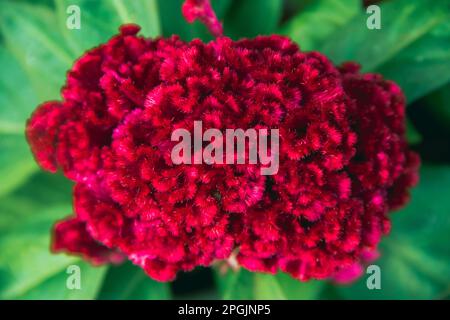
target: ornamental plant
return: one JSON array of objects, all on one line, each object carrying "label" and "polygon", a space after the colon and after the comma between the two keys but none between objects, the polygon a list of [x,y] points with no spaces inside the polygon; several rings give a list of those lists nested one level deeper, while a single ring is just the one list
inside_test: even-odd
[{"label": "ornamental plant", "polygon": [[[421,76],[430,65],[413,65],[408,53],[398,54],[402,45],[418,50],[431,45],[448,33],[444,17],[450,17],[450,9],[438,4],[429,7],[434,23],[407,16],[408,26],[397,26],[392,8],[406,6],[406,0],[379,5],[387,10],[381,25],[394,35],[401,34],[402,39],[371,44],[367,41],[350,48],[352,42],[363,41],[363,36],[352,36],[354,24],[362,22],[350,0],[337,19],[322,18],[325,12],[337,17],[329,0],[300,8],[304,15],[283,18],[282,29],[265,31],[266,25],[246,29],[236,37],[233,12],[249,19],[256,9],[239,11],[234,1],[225,17],[223,6],[208,0],[187,0],[175,6],[180,17],[171,17],[169,24],[161,21],[162,29],[178,31],[151,35],[144,19],[125,19],[114,36],[84,44],[77,57],[68,59],[72,65],[63,79],[53,78],[52,64],[38,63],[37,70],[47,69],[49,76],[31,79],[47,90],[60,90],[60,97],[43,94],[33,101],[27,114],[25,137],[35,161],[40,168],[55,175],[61,190],[65,197],[72,197],[72,209],[55,207],[51,214],[50,249],[52,259],[74,259],[66,261],[86,261],[98,270],[109,268],[100,296],[108,298],[108,281],[124,275],[116,271],[137,266],[145,272],[148,281],[173,282],[205,267],[214,267],[219,284],[230,276],[234,284],[278,281],[286,297],[296,297],[301,286],[347,285],[361,278],[370,264],[381,264],[383,273],[390,273],[382,259],[399,254],[412,263],[420,256],[395,244],[386,251],[382,243],[396,240],[395,232],[405,232],[394,220],[403,219],[405,225],[427,225],[428,206],[413,205],[424,214],[409,214],[411,206],[396,214],[411,201],[423,201],[425,193],[410,194],[419,181],[419,170],[425,171],[425,183],[429,183],[432,169],[420,169],[421,157],[425,163],[431,158],[419,144],[422,138],[407,118],[406,105],[450,81],[444,73],[450,62],[442,62],[442,76]],[[265,164],[246,161],[242,163],[174,163],[171,155],[177,142],[172,134],[181,128],[193,134],[199,122],[205,130],[250,129],[279,134],[279,147],[270,146],[269,153],[277,153],[277,168],[274,174],[262,175]],[[450,280],[434,269],[420,265],[421,272],[431,272],[442,289]],[[131,6],[119,15],[136,17],[140,11],[150,19],[153,11]],[[30,284],[8,285],[6,293],[19,296]],[[407,29],[420,31],[425,40],[404,44],[414,38],[407,35]],[[5,33],[4,38],[11,48],[22,39],[16,34]],[[0,280],[3,270],[12,253],[5,260],[0,253]],[[235,298],[234,289],[225,288],[224,298]],[[176,23],[184,25],[181,14],[192,29],[175,28]],[[15,16],[6,9],[5,26]],[[68,47],[78,45],[78,38],[69,38]],[[366,29],[376,41],[380,31]],[[424,12],[425,3],[410,12]],[[22,191],[11,186],[14,197]],[[445,239],[434,248],[445,248]],[[42,201],[54,201],[49,193]],[[159,1],[159,11],[168,3]],[[329,27],[314,29],[321,23]],[[54,54],[64,56],[62,49]],[[76,31],[66,30],[71,37]],[[189,154],[196,157],[194,147]],[[249,156],[250,145],[244,151]]]},{"label": "ornamental plant", "polygon": [[[222,35],[222,28],[208,0],[187,0],[183,6],[183,14],[190,23],[199,18],[217,38],[208,43],[197,40],[183,42],[178,37],[149,39],[137,35],[140,29],[137,25],[124,25],[117,36],[84,54],[69,72],[62,93],[63,101],[50,101],[39,106],[27,123],[27,137],[36,160],[43,169],[54,172],[60,168],[74,183],[74,214],[54,226],[53,250],[80,254],[94,263],[118,262],[126,258],[143,268],[151,278],[161,281],[172,281],[179,271],[189,271],[198,266],[208,266],[216,260],[225,260],[235,255],[240,266],[252,271],[275,273],[280,270],[300,280],[334,278],[339,281],[352,280],[361,273],[361,265],[375,256],[381,237],[390,231],[389,212],[407,203],[409,188],[417,183],[418,156],[409,150],[405,137],[405,99],[400,87],[376,74],[360,73],[358,64],[350,62],[337,67],[319,52],[303,52],[289,38],[273,35],[234,41]],[[256,165],[174,165],[169,158],[172,145],[171,131],[188,126],[199,119],[208,128],[277,128],[281,131],[280,170],[272,177],[261,175]]]}]

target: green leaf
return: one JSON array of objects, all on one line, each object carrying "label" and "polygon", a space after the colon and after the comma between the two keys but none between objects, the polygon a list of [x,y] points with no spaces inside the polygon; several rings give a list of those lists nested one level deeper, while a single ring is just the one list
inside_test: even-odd
[{"label": "green leaf", "polygon": [[[38,172],[31,177],[20,188],[16,189],[13,193],[0,197],[0,233],[5,232],[16,227],[20,227],[20,225],[34,222],[54,220],[59,219],[68,215],[72,212],[72,182],[59,174],[56,175],[42,172]],[[41,215],[37,214],[40,211]]]},{"label": "green leaf", "polygon": [[[40,94],[40,98],[57,97],[64,78],[65,68],[61,66],[68,63],[67,53],[63,48],[59,48],[58,37],[53,31],[54,27],[49,25],[53,16],[47,8],[14,3],[10,1],[3,1],[0,16],[0,27],[9,51],[4,46],[0,47],[0,64],[5,76],[0,81],[0,144],[0,173],[2,180],[0,187],[0,196],[4,195],[18,187],[32,174],[38,169],[32,156],[24,135],[26,120],[37,105],[39,100],[33,86]],[[41,79],[45,77],[45,83]],[[48,85],[44,84],[48,81]]]},{"label": "green leaf", "polygon": [[402,87],[410,103],[420,98],[430,92],[442,86],[450,81],[450,11],[447,16],[447,21],[438,25],[426,36],[415,42],[404,50],[393,59],[376,70],[381,73],[386,77],[395,81]]},{"label": "green leaf", "polygon": [[135,300],[164,299],[170,299],[170,290],[168,284],[157,282],[151,279],[144,273],[142,269],[128,262],[120,266],[114,266],[110,268],[98,297],[99,299],[110,300],[126,300],[131,299]]},{"label": "green leaf", "polygon": [[18,62],[12,54],[3,47],[0,47],[0,65],[5,76],[0,78],[0,134],[13,134],[22,135],[25,130],[25,122],[38,103],[37,98],[25,73]]},{"label": "green leaf", "polygon": [[160,24],[158,11],[157,4],[157,0],[135,0],[131,1],[127,0],[111,0],[112,3],[115,9],[119,16],[121,24],[128,23],[134,23],[139,24],[142,28],[142,34],[147,37],[155,37],[160,35]]},{"label": "green leaf", "polygon": [[23,300],[88,300],[95,299],[101,286],[108,267],[107,266],[95,267],[84,261],[78,261],[72,265],[80,267],[80,289],[70,289],[67,285],[67,280],[71,275],[66,268],[57,274],[48,279],[36,287],[32,288],[27,293],[17,298]]},{"label": "green leaf", "polygon": [[290,37],[293,40],[298,43],[302,50],[307,51],[314,50],[318,50],[326,39],[338,28],[342,26],[361,11],[361,0],[317,0],[307,5],[300,13],[290,20],[281,28],[280,33]]},{"label": "green leaf", "polygon": [[58,273],[68,265],[77,261],[79,259],[61,254],[54,255],[50,251],[50,230],[55,221],[68,215],[72,212],[71,203],[71,185],[64,177],[37,173],[25,185],[8,195],[0,198],[0,298],[14,298],[25,294]]},{"label": "green leaf", "polygon": [[253,293],[254,281],[253,274],[250,272],[242,268],[238,269],[240,270],[235,271],[231,270],[227,270],[225,274],[220,270],[215,269],[215,278],[219,293],[222,299],[229,300],[248,300],[253,299],[254,295]]},{"label": "green leaf", "polygon": [[393,225],[391,235],[383,241],[380,249],[381,258],[373,263],[381,267],[381,290],[368,290],[366,286],[366,277],[362,277],[356,284],[348,287],[337,288],[342,296],[349,299],[435,299],[444,298],[450,294],[450,252],[448,248],[448,236],[450,232],[450,197],[450,167],[438,167],[424,166],[421,171],[421,180],[419,186],[412,191],[412,201],[405,209],[392,214]]},{"label": "green leaf", "polygon": [[292,278],[290,275],[283,273],[279,273],[276,277],[287,299],[304,300],[310,300],[322,298],[322,295],[327,283],[326,281],[310,280],[307,282],[301,282]]},{"label": "green leaf", "polygon": [[37,168],[25,139],[25,122],[37,104],[37,100],[32,90],[26,75],[22,70],[15,58],[4,47],[0,47],[0,65],[3,71],[6,76],[0,79],[0,175],[2,179],[0,186],[0,196],[9,192],[24,182]]},{"label": "green leaf", "polygon": [[26,75],[13,55],[3,47],[0,47],[0,65],[3,71],[6,76],[0,79],[0,122],[0,175],[2,179],[0,186],[0,196],[9,192],[24,182],[37,168],[30,152],[24,136],[25,128],[25,122],[37,104],[37,100]]},{"label": "green leaf", "polygon": [[39,101],[58,99],[60,96],[60,89],[64,83],[65,74],[72,64],[75,57],[70,52],[63,38],[55,26],[57,23],[56,17],[53,11],[46,7],[14,2],[9,0],[4,0],[2,4],[2,9],[0,12],[0,29],[7,48],[13,53],[25,71],[33,86],[38,96]]},{"label": "green leaf", "polygon": [[19,186],[33,173],[38,169],[32,157],[30,151],[23,134],[4,134],[0,133],[0,174],[2,181],[0,185],[0,196],[7,194]]},{"label": "green leaf", "polygon": [[216,269],[215,276],[219,291],[222,298],[227,300],[232,299],[274,299],[278,300],[285,299],[289,299],[306,300],[319,298],[326,284],[324,281],[317,281],[301,282],[294,279],[290,276],[281,272],[275,275],[250,272],[242,268],[237,271],[229,270],[224,274]]},{"label": "green leaf", "polygon": [[278,27],[281,17],[283,0],[247,0],[243,1],[234,1],[232,4],[230,9],[224,19],[224,34],[234,39],[238,39],[244,37],[254,37],[258,35],[268,35],[274,33]]},{"label": "green leaf", "polygon": [[[58,21],[61,31],[75,56],[81,55],[85,50],[90,49],[104,42],[117,33],[120,25],[127,23],[135,23],[140,25],[142,29],[141,32],[145,37],[155,37],[161,34],[157,0],[113,0],[103,1],[81,0],[54,0],[57,11]],[[69,29],[66,24],[68,18],[72,15],[72,11],[67,12],[67,9],[73,5],[80,7],[80,29]]]},{"label": "green leaf", "polygon": [[446,17],[445,11],[443,10],[445,3],[440,1],[416,0],[417,1],[403,0],[396,0],[380,4],[381,12],[381,29],[377,30],[371,30],[366,27],[366,21],[370,14],[364,12],[358,15],[343,27],[338,29],[325,43],[322,50],[326,55],[332,58],[335,63],[341,63],[348,60],[354,60],[362,64],[364,71],[372,71],[391,60],[404,49],[428,35],[439,23],[443,22]]},{"label": "green leaf", "polygon": [[256,273],[253,275],[254,279],[254,298],[260,300],[268,299],[279,300],[285,300],[288,298],[283,291],[283,289],[275,276],[268,274]]}]

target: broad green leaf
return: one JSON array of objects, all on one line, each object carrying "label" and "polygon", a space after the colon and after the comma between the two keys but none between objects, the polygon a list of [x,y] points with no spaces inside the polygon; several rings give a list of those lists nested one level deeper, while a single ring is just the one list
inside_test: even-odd
[{"label": "broad green leaf", "polygon": [[224,34],[234,39],[238,39],[244,37],[254,37],[258,35],[268,35],[273,33],[277,30],[281,17],[283,0],[247,0],[243,1],[234,1],[224,19]]},{"label": "broad green leaf", "polygon": [[170,299],[170,290],[168,284],[157,282],[151,279],[144,273],[142,269],[128,262],[120,266],[114,266],[110,268],[98,297],[99,299],[114,300],[126,300],[130,299],[137,300],[162,299]]},{"label": "broad green leaf", "polygon": [[38,101],[25,72],[22,69],[19,63],[11,53],[3,47],[0,47],[0,65],[5,76],[0,78],[0,135],[5,134],[12,134],[23,135],[25,130],[25,122],[37,105]]},{"label": "broad green leaf", "polygon": [[37,100],[26,76],[18,63],[15,59],[4,47],[0,47],[0,65],[3,71],[6,76],[0,79],[0,175],[2,179],[0,186],[0,196],[9,192],[25,181],[37,168],[25,139],[25,122],[37,104]]},{"label": "broad green leaf", "polygon": [[0,196],[4,195],[20,185],[37,169],[24,135],[26,121],[39,102],[38,95],[40,99],[49,98],[56,98],[63,83],[65,71],[64,65],[69,65],[70,59],[65,49],[60,47],[58,35],[53,31],[54,27],[50,25],[53,18],[52,12],[47,8],[27,5],[4,0],[0,14],[0,30],[4,38],[8,51],[4,46],[0,47],[0,65],[5,76],[0,80],[0,173],[2,180],[0,187]]},{"label": "broad green leaf", "polygon": [[327,282],[319,281],[299,282],[288,275],[281,272],[275,275],[250,272],[242,268],[237,271],[229,270],[224,274],[220,271],[216,270],[215,275],[216,281],[221,297],[226,300],[233,299],[274,299],[278,300],[283,299],[291,299],[306,300],[319,298]]},{"label": "broad green leaf", "polygon": [[[58,21],[60,29],[75,56],[81,55],[85,50],[90,49],[102,43],[106,42],[109,38],[118,33],[119,26],[126,23],[133,23],[138,24],[142,27],[141,34],[147,37],[155,37],[161,34],[157,0],[106,0],[101,1],[85,0],[54,0],[57,11]],[[78,6],[80,10],[80,29],[69,29],[67,26],[67,20],[74,14],[70,6]]]},{"label": "broad green leaf", "polygon": [[373,263],[381,267],[381,290],[368,290],[366,286],[367,277],[363,277],[354,285],[337,289],[344,298],[355,299],[436,299],[448,297],[450,290],[450,252],[448,248],[450,228],[450,174],[450,167],[438,166],[424,166],[421,171],[421,180],[419,186],[412,191],[412,202],[404,209],[391,215],[393,222],[391,234],[383,241],[380,249],[381,253],[381,258]]},{"label": "broad green leaf", "polygon": [[111,0],[112,3],[115,9],[119,16],[121,24],[128,23],[134,23],[139,24],[142,28],[142,34],[147,37],[155,37],[160,35],[160,24],[158,11],[157,4],[157,0]]},{"label": "broad green leaf", "polygon": [[254,278],[252,273],[242,268],[236,271],[232,270],[227,270],[225,274],[217,267],[214,274],[219,293],[222,299],[227,300],[250,300],[254,298],[253,288],[254,286]]},{"label": "broad green leaf", "polygon": [[254,278],[254,299],[262,300],[265,299],[282,300],[286,300],[287,298],[280,284],[275,276],[268,274],[255,273],[253,276]]},{"label": "broad green leaf", "polygon": [[40,222],[29,222],[19,227],[10,230],[0,235],[0,276],[1,298],[13,298],[22,295],[54,275],[71,263],[77,262],[77,258],[67,256],[59,254],[55,255],[51,253],[49,248],[50,230],[51,226],[54,221],[49,219],[48,221]]},{"label": "broad green leaf", "polygon": [[276,277],[287,299],[294,300],[292,299],[300,300],[304,300],[321,299],[323,295],[323,292],[327,284],[325,281],[311,280],[307,282],[301,282],[292,278],[290,275],[283,273],[279,273]]},{"label": "broad green leaf", "polygon": [[26,184],[10,194],[0,198],[0,298],[14,298],[25,294],[58,273],[69,264],[79,259],[61,254],[54,255],[50,251],[50,231],[54,222],[72,213],[71,202],[71,186],[62,176],[52,176],[47,174],[37,173]]},{"label": "broad green leaf", "polygon": [[[53,0],[15,0],[13,1],[20,2],[32,3],[36,4],[43,5],[51,7],[53,4]],[[2,0],[0,0],[0,1],[4,1]]]},{"label": "broad green leaf", "polygon": [[31,82],[38,96],[39,101],[58,99],[60,96],[60,90],[64,82],[66,72],[72,64],[75,57],[71,54],[62,37],[55,27],[57,24],[57,19],[53,11],[46,7],[14,2],[9,0],[3,0],[0,15],[0,30],[5,42],[7,48],[13,53],[20,63]]},{"label": "broad green leaf", "polygon": [[[189,41],[195,38],[199,38],[205,41],[209,41],[213,38],[203,24],[198,21],[191,24],[185,20],[182,14],[182,6],[185,0],[173,0],[169,1],[165,0],[157,0],[161,19],[162,33],[165,37],[169,37],[173,35],[178,35],[182,40]],[[228,20],[224,20],[224,15],[228,10],[233,0],[213,0],[211,3],[219,20],[220,20],[226,25]]]},{"label": "broad green leaf", "polygon": [[361,0],[318,0],[310,3],[304,8],[294,17],[281,27],[280,33],[290,37],[293,40],[298,43],[301,49],[307,51],[314,50],[318,50],[321,46],[324,40],[328,38],[337,28],[342,26],[361,11]]},{"label": "broad green leaf", "polygon": [[445,84],[450,81],[450,8],[445,23],[440,24],[436,27],[426,36],[415,42],[404,50],[393,59],[376,70],[381,73],[386,77],[395,81],[402,87],[410,103]]},{"label": "broad green leaf", "polygon": [[[308,6],[313,2],[318,1],[316,0],[286,0],[285,3],[285,10],[289,10],[289,13],[292,14],[298,13],[299,11]],[[344,1],[346,0],[342,0]]]},{"label": "broad green leaf", "polygon": [[4,134],[0,133],[0,174],[2,181],[0,185],[0,196],[4,195],[18,187],[33,173],[38,169],[32,157],[30,151],[23,134]]},{"label": "broad green leaf", "polygon": [[104,277],[108,269],[108,266],[94,267],[83,261],[78,261],[72,265],[79,267],[80,275],[80,288],[71,288],[67,285],[67,281],[72,274],[68,268],[66,268],[37,286],[31,289],[25,294],[18,297],[18,299],[25,300],[88,300],[95,299],[104,279]]},{"label": "broad green leaf", "polygon": [[364,71],[372,71],[396,57],[401,51],[429,34],[439,23],[443,22],[446,17],[445,10],[445,1],[438,1],[418,0],[414,1],[406,0],[395,0],[380,4],[381,12],[381,29],[371,30],[367,28],[366,23],[369,14],[364,12],[356,16],[347,24],[335,32],[325,43],[321,51],[331,58],[336,63],[341,63],[348,60],[353,60],[362,64]]},{"label": "broad green leaf", "polygon": [[[42,219],[47,222],[50,219],[60,219],[68,215],[72,212],[72,182],[67,179],[61,174],[51,174],[43,172],[38,172],[33,175],[19,188],[12,193],[0,197],[0,232],[7,231],[8,228],[12,228],[24,223],[40,221]],[[41,212],[41,215],[36,215],[36,211]]]}]

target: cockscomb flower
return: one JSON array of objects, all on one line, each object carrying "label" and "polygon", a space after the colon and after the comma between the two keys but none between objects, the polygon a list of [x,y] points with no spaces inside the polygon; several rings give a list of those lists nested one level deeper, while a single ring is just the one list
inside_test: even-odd
[{"label": "cockscomb flower", "polygon": [[[409,150],[405,138],[405,101],[400,87],[376,74],[361,74],[357,64],[351,62],[337,68],[324,56],[316,52],[303,52],[288,38],[275,35],[235,41],[222,36],[208,43],[197,40],[185,42],[176,37],[151,39],[138,36],[139,26],[127,24],[109,41],[85,53],[72,67],[62,90],[62,101],[47,102],[38,107],[27,124],[26,135],[37,162],[48,171],[62,170],[66,177],[74,181],[74,214],[54,227],[53,249],[82,255],[95,263],[117,263],[127,258],[144,269],[149,276],[160,281],[173,280],[178,273],[234,256],[242,267],[255,271],[274,273],[281,270],[300,280],[334,278],[338,281],[347,281],[357,276],[363,263],[376,254],[377,245],[390,228],[389,212],[406,203],[409,188],[417,182],[418,156]],[[279,171],[273,176],[260,175],[260,164],[173,164],[170,155],[174,145],[170,133],[181,127],[192,132],[194,121],[202,121],[204,129],[251,128],[280,129]],[[187,1],[182,11],[192,20],[199,17],[219,36],[221,28],[208,1]]]}]

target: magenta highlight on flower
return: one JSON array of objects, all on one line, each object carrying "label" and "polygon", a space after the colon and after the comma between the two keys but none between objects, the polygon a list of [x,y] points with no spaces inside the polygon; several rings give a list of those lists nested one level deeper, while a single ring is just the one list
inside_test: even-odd
[{"label": "magenta highlight on flower", "polygon": [[[210,165],[235,164],[250,164],[254,165],[258,164],[262,165],[260,169],[261,175],[273,175],[277,173],[279,168],[279,130],[262,128],[258,129],[252,128],[245,130],[240,128],[236,129],[225,129],[225,142],[224,136],[220,130],[215,128],[209,128],[203,132],[203,125],[202,121],[194,121],[193,138],[189,130],[182,128],[178,128],[173,131],[171,137],[171,141],[179,142],[173,148],[171,152],[171,159],[174,165],[187,164],[206,164]],[[210,142],[204,148],[204,142]],[[270,138],[270,146],[267,145]],[[225,147],[225,157],[224,154],[224,145]]]}]

